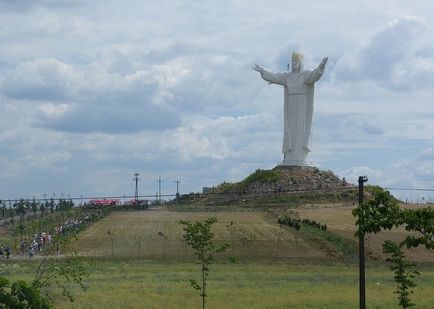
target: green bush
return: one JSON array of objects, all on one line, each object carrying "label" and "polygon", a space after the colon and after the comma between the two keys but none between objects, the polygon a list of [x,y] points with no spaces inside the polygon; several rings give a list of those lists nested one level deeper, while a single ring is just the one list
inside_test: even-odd
[{"label": "green bush", "polygon": [[281,175],[279,171],[273,170],[264,170],[258,169],[242,181],[242,185],[247,185],[253,183],[253,182],[272,183],[276,182],[280,179]]}]

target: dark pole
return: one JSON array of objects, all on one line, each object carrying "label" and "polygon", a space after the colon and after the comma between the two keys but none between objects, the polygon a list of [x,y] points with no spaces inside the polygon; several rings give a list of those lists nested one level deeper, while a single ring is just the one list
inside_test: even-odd
[{"label": "dark pole", "polygon": [[182,181],[178,180],[173,181],[176,182],[176,198],[179,198],[179,183]]},{"label": "dark pole", "polygon": [[135,181],[135,202],[139,201],[138,200],[138,183],[139,177],[138,179],[139,173],[135,173],[134,176],[135,176],[133,180]]},{"label": "dark pole", "polygon": [[163,180],[162,181],[161,177],[160,175],[157,181],[158,183],[158,192],[156,194],[156,199],[158,204],[161,203],[161,184]]},{"label": "dark pole", "polygon": [[[359,234],[359,306],[360,309],[366,309],[365,283],[365,255],[364,238],[364,234]],[[359,176],[358,182],[359,186],[359,205],[362,205],[364,200],[364,183],[368,180],[366,176]],[[361,220],[364,220],[363,213]]]},{"label": "dark pole", "polygon": [[159,177],[159,181],[158,179],[159,187],[159,192],[158,190],[159,196],[159,201],[161,204],[161,184],[162,180],[160,175]]}]

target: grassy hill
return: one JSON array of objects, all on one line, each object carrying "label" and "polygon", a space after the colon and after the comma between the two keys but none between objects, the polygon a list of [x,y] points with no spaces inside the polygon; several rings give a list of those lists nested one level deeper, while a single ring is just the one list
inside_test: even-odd
[{"label": "grassy hill", "polygon": [[[245,261],[287,259],[297,259],[355,261],[357,254],[357,243],[354,236],[355,228],[355,220],[351,213],[353,207],[330,203],[317,205],[311,204],[295,208],[270,208],[266,211],[227,210],[206,212],[202,211],[186,211],[180,212],[163,210],[116,212],[81,233],[78,240],[72,243],[73,248],[83,255],[105,257],[114,257],[143,258],[151,260],[182,261],[191,261],[194,257],[182,238],[183,232],[178,220],[201,221],[214,216],[218,221],[213,228],[217,244],[229,243],[233,249],[225,253],[221,259],[234,255],[238,260]],[[366,252],[371,259],[384,259],[381,246],[385,239],[403,239],[406,233],[403,229],[391,232],[383,232],[376,235],[368,235],[366,243]],[[287,215],[301,219],[310,219],[327,226],[327,232],[303,223],[300,230],[286,226],[280,226],[277,222],[277,217]],[[409,258],[421,262],[434,262],[434,252],[419,248],[408,251]],[[236,231],[231,231],[228,226],[232,221]]]},{"label": "grassy hill", "polygon": [[[81,234],[79,238],[73,245],[78,252],[84,255],[113,257],[138,257],[157,260],[192,260],[193,256],[182,237],[183,233],[179,220],[202,221],[210,217],[215,217],[218,221],[213,228],[217,243],[229,243],[233,248],[225,253],[225,257],[234,254],[238,259],[247,260],[258,260],[284,258],[327,258],[327,251],[333,252],[333,246],[329,246],[325,243],[320,243],[320,237],[316,241],[306,241],[303,233],[289,228],[281,228],[273,218],[258,212],[225,211],[208,213],[204,212],[175,212],[163,210],[155,211],[131,212],[114,212],[107,218],[96,224]],[[236,230],[232,234],[228,226],[232,222]],[[243,236],[248,239],[243,242]],[[113,241],[113,252],[111,245]]]},{"label": "grassy hill", "polygon": [[311,203],[344,202],[348,204],[353,204],[357,199],[357,189],[351,184],[342,179],[338,178],[333,172],[320,170],[314,167],[286,166],[278,166],[270,170],[264,170],[258,169],[243,180],[239,182],[233,183],[225,182],[215,187],[210,189],[205,194],[193,194],[183,195],[174,201],[175,206],[180,204],[192,206],[225,206],[260,207],[265,204],[279,206],[296,206]]}]

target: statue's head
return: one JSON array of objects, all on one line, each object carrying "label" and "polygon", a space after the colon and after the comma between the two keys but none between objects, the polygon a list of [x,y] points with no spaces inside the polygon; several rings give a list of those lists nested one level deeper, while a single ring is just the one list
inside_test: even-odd
[{"label": "statue's head", "polygon": [[303,54],[302,54],[299,52],[293,52],[292,55],[292,72],[301,72],[303,69]]}]

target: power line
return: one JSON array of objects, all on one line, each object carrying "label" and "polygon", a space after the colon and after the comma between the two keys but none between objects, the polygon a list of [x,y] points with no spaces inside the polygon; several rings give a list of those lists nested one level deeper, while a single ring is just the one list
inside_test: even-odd
[{"label": "power line", "polygon": [[396,188],[388,187],[384,187],[384,189],[388,190],[405,191],[421,191],[430,192],[434,192],[434,189],[420,188]]},{"label": "power line", "polygon": [[[192,194],[198,196],[214,195],[225,196],[241,196],[246,197],[265,196],[287,194],[312,193],[328,193],[326,192],[345,190],[353,191],[357,189],[357,187],[336,187],[334,188],[302,190],[283,191],[277,192],[264,192],[252,193],[248,194],[241,192],[210,192],[206,193],[192,192],[184,195],[190,195]],[[89,196],[84,196],[80,195],[79,197],[70,197],[66,200],[80,200],[103,199],[117,199],[134,198],[135,196],[131,195],[127,195]],[[43,201],[52,199],[55,200],[60,200],[63,198],[56,198],[54,196],[50,198],[35,198],[35,201]],[[158,197],[175,197],[177,194],[163,194],[159,193],[161,194],[157,194]],[[138,195],[138,198],[155,198],[155,195]],[[7,202],[11,201],[12,202],[20,200],[22,198],[18,198],[14,199],[5,199],[1,201]],[[158,182],[159,180],[164,181],[160,179],[156,181]]]},{"label": "power line", "polygon": [[[286,194],[309,193],[326,193],[331,191],[346,190],[356,190],[356,187],[334,187],[336,188],[314,189],[302,190],[298,190],[271,192],[259,192],[247,194],[242,192],[209,192],[205,193],[193,192],[185,194],[185,195],[189,195],[193,194],[198,196],[205,195],[235,196],[243,196],[247,197],[254,196],[260,196],[275,195]],[[131,195],[98,195],[82,196],[78,197],[70,197],[66,199],[70,200],[85,199],[98,199],[135,198]],[[63,198],[57,198],[55,196],[48,198],[35,198],[36,201],[48,200],[50,199],[59,200]],[[2,201],[17,201],[23,198],[17,198],[15,199],[5,199]],[[162,197],[176,196],[176,194],[161,194]],[[137,197],[155,197],[155,195],[140,195]]]},{"label": "power line", "polygon": [[[261,196],[267,196],[288,194],[317,193],[328,193],[338,191],[356,191],[358,187],[352,186],[350,187],[347,186],[343,187],[339,187],[319,189],[295,190],[268,192],[245,193],[241,191],[237,192],[209,192],[205,193],[193,192],[182,195],[188,195],[205,196],[209,195],[228,196],[256,197]],[[118,199],[135,198],[136,195],[116,195],[84,196],[80,195],[79,197],[69,197],[63,199],[72,200],[80,200],[103,199]],[[155,195],[138,195],[137,193],[137,198],[151,198],[176,197],[176,194],[161,194],[161,184],[163,181],[160,176],[157,181],[159,184],[159,192]],[[383,188],[389,190],[418,191],[434,192],[434,189],[418,188]],[[55,200],[59,200],[63,198],[56,197],[54,193],[52,197],[35,198],[35,201],[43,201],[52,199]],[[14,199],[2,199],[3,202],[14,202],[19,200],[22,198],[18,198]]]}]

